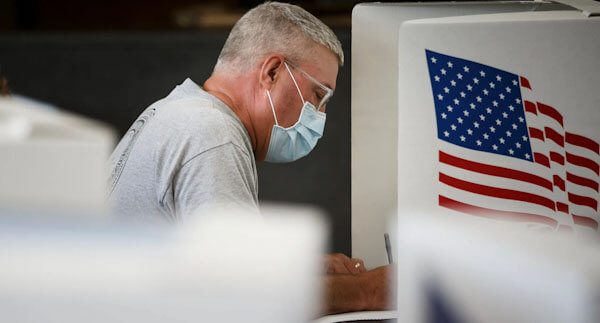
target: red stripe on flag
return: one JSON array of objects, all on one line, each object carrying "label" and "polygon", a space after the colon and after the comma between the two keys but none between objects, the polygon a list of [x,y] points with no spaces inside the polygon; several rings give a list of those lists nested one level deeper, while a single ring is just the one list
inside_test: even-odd
[{"label": "red stripe on flag", "polygon": [[597,201],[593,198],[588,197],[575,194],[574,194],[570,192],[568,194],[568,198],[569,202],[573,203],[573,204],[585,206],[589,207],[597,211]]},{"label": "red stripe on flag", "polygon": [[528,112],[532,113],[537,115],[537,109],[535,103],[526,100],[524,101],[525,107],[525,111]]},{"label": "red stripe on flag", "polygon": [[551,191],[553,190],[553,186],[552,182],[539,176],[524,172],[507,168],[489,165],[487,164],[479,163],[464,159],[448,154],[440,150],[439,153],[439,161],[446,164],[459,168],[484,174],[523,181],[543,187]]},{"label": "red stripe on flag", "polygon": [[538,139],[544,141],[544,134],[542,130],[536,128],[530,127],[529,126],[530,137]]},{"label": "red stripe on flag", "polygon": [[561,177],[557,175],[553,175],[553,179],[554,185],[561,189],[563,191],[565,191],[565,182]]},{"label": "red stripe on flag", "polygon": [[572,174],[568,172],[566,172],[566,178],[569,182],[582,186],[588,187],[596,191],[597,193],[599,190],[599,186],[598,182],[595,181],[588,178],[583,177]]},{"label": "red stripe on flag", "polygon": [[567,204],[560,202],[556,202],[557,211],[562,212],[568,214],[569,212],[569,208]]},{"label": "red stripe on flag", "polygon": [[598,222],[593,219],[587,217],[579,216],[574,214],[572,215],[573,217],[574,223],[578,225],[585,226],[592,228],[595,230],[599,229],[598,228]]},{"label": "red stripe on flag", "polygon": [[551,151],[550,154],[550,160],[551,160],[561,165],[564,165],[565,161],[563,156],[557,152]]},{"label": "red stripe on flag", "polygon": [[529,79],[523,78],[525,77],[520,76],[520,80],[522,88],[523,87],[525,87],[531,90],[532,89],[530,84],[528,80]]},{"label": "red stripe on flag", "polygon": [[550,168],[550,163],[548,157],[544,155],[541,153],[535,152],[534,155],[534,161],[537,163],[547,167]]},{"label": "red stripe on flag", "polygon": [[543,128],[545,132],[545,136],[553,141],[557,144],[562,147],[564,147],[564,137],[553,129],[548,127]]},{"label": "red stripe on flag", "polygon": [[578,146],[589,149],[597,154],[600,154],[600,146],[598,143],[593,140],[583,136],[567,132],[566,131],[565,138],[566,142],[572,145]]},{"label": "red stripe on flag", "polygon": [[566,152],[566,161],[574,165],[582,167],[587,168],[593,171],[598,175],[599,175],[600,166],[595,162],[587,158],[575,155],[568,152]]},{"label": "red stripe on flag", "polygon": [[564,127],[563,122],[563,116],[554,108],[548,105],[538,102],[537,103],[538,111],[542,114],[544,114],[552,118],[557,121],[560,125]]},{"label": "red stripe on flag", "polygon": [[440,172],[439,175],[439,181],[452,187],[473,193],[497,198],[514,200],[536,204],[546,207],[554,211],[555,207],[554,201],[551,200],[542,196],[536,195],[531,193],[507,189],[488,186],[465,181],[449,176]]},{"label": "red stripe on flag", "polygon": [[472,205],[461,202],[439,195],[439,205],[459,212],[498,220],[503,220],[525,222],[530,222],[541,223],[556,227],[559,223],[554,219],[540,215],[528,213],[503,211],[499,210],[485,208]]}]

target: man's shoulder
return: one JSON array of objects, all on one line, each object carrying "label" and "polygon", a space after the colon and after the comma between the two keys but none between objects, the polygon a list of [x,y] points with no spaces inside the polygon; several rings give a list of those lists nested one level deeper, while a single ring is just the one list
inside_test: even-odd
[{"label": "man's shoulder", "polygon": [[186,130],[198,132],[212,132],[220,129],[228,123],[224,112],[216,108],[214,102],[208,98],[200,97],[187,97],[164,101],[154,117],[161,126],[176,127],[172,130]]},{"label": "man's shoulder", "polygon": [[154,130],[160,136],[165,136],[164,143],[171,147],[184,146],[192,153],[196,154],[230,143],[234,144],[247,153],[251,153],[250,141],[246,130],[241,122],[228,107],[209,98],[201,97],[187,97],[165,102],[156,112]]}]

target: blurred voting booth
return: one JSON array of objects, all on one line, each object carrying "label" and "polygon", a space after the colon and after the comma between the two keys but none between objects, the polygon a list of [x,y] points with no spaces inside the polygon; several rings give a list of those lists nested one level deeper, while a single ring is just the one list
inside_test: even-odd
[{"label": "blurred voting booth", "polygon": [[320,280],[325,231],[315,211],[308,209],[267,209],[262,220],[241,211],[220,212],[179,227],[161,228],[119,223],[99,223],[51,218],[33,220],[24,216],[19,219],[0,217],[0,310],[6,322],[190,322],[235,322],[270,323],[287,322],[306,323],[318,315],[321,297]]},{"label": "blurred voting booth", "polygon": [[478,217],[506,221],[540,231],[597,232],[598,220],[599,144],[600,96],[597,89],[600,82],[600,20],[597,3],[592,1],[573,1],[568,4],[536,1],[532,2],[490,2],[371,4],[359,4],[353,11],[352,68],[352,253],[373,267],[388,263],[382,235],[388,231],[388,220],[396,221],[395,209],[415,208],[440,211],[450,217]]},{"label": "blurred voting booth", "polygon": [[600,294],[600,259],[598,255],[598,242],[579,239],[572,235],[543,234],[522,227],[509,229],[475,217],[450,217],[443,213],[414,209],[409,212],[400,212],[399,225],[399,257],[402,261],[398,268],[398,322],[415,322],[491,323],[566,322],[591,323],[600,321],[597,305]]},{"label": "blurred voting booth", "polygon": [[20,97],[0,97],[0,164],[0,211],[4,214],[24,213],[83,214],[103,215],[106,211],[104,206],[106,173],[104,164],[113,148],[115,137],[112,129],[100,123],[65,112],[52,106]]}]

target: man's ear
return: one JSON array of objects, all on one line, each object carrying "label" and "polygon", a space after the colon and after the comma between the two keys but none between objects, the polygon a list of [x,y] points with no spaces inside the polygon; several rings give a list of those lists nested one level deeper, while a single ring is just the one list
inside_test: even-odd
[{"label": "man's ear", "polygon": [[259,78],[259,82],[262,88],[270,90],[280,77],[282,69],[284,65],[284,59],[282,55],[274,54],[267,57],[263,62],[260,73]]}]

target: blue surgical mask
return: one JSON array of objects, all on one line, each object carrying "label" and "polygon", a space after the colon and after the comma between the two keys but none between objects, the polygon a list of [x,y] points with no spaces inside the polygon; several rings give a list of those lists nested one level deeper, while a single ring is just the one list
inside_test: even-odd
[{"label": "blue surgical mask", "polygon": [[267,95],[271,106],[275,121],[275,125],[273,126],[269,145],[265,161],[279,163],[291,162],[299,159],[305,156],[312,151],[323,134],[326,118],[326,114],[317,110],[313,104],[304,100],[301,92],[287,64],[284,63],[297,89],[303,104],[300,116],[297,122],[289,128],[284,128],[279,126],[273,103],[271,97],[270,93],[267,89]]}]

